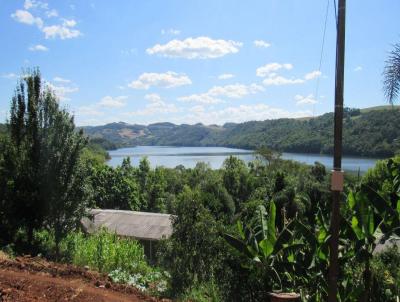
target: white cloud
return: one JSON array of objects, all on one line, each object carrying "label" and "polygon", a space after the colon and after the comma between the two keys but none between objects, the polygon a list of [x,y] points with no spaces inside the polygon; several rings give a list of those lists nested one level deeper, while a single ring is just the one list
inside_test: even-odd
[{"label": "white cloud", "polygon": [[265,77],[270,74],[279,70],[283,69],[287,70],[291,70],[293,67],[293,65],[289,63],[282,64],[274,62],[275,63],[270,63],[260,67],[256,69],[256,75],[260,77]]},{"label": "white cloud", "polygon": [[218,79],[223,80],[229,79],[234,77],[234,76],[233,74],[225,73],[226,74],[222,74],[218,76]]},{"label": "white cloud", "polygon": [[200,105],[195,105],[197,106],[194,106],[190,108],[189,107],[189,112],[197,113],[201,113],[205,112],[205,110],[204,106]]},{"label": "white cloud", "polygon": [[24,4],[24,8],[27,10],[31,9],[32,8],[37,8],[41,9],[48,10],[48,3],[42,2],[43,1],[29,0],[25,0]]},{"label": "white cloud", "polygon": [[18,77],[18,75],[14,73],[6,73],[8,74],[4,74],[0,77],[4,78],[9,79],[14,79]]},{"label": "white cloud", "polygon": [[297,95],[295,96],[296,104],[297,105],[310,105],[318,103],[315,99],[313,95],[314,94],[311,94],[307,96]]},{"label": "white cloud", "polygon": [[192,82],[188,76],[184,74],[179,74],[175,72],[169,71],[165,73],[145,73],[141,74],[137,80],[131,82],[128,86],[135,89],[144,89],[146,90],[153,86],[158,87],[170,88],[182,86],[191,84]]},{"label": "white cloud", "polygon": [[211,88],[207,93],[213,96],[224,96],[230,98],[240,98],[250,94],[255,94],[259,92],[266,90],[261,86],[253,83],[253,84],[248,85],[240,84],[236,84],[221,86],[215,86]]},{"label": "white cloud", "polygon": [[362,71],[363,67],[362,66],[358,66],[354,68],[354,71],[357,72]]},{"label": "white cloud", "polygon": [[54,83],[55,82],[68,83],[69,83],[72,81],[68,79],[65,79],[61,77],[56,76],[56,77],[53,78]]},{"label": "white cloud", "polygon": [[216,104],[225,102],[223,100],[212,96],[207,93],[203,93],[201,94],[195,94],[187,96],[179,97],[178,100],[184,102],[192,102],[206,104]]},{"label": "white cloud", "polygon": [[32,51],[48,51],[48,48],[47,47],[40,44],[39,44],[29,47],[29,50]]},{"label": "white cloud", "polygon": [[11,15],[11,16],[15,21],[26,24],[31,25],[35,25],[39,28],[42,28],[43,26],[43,22],[41,18],[39,17],[35,17],[29,12],[25,10],[16,10],[16,12],[12,14]]},{"label": "white cloud", "polygon": [[319,71],[313,71],[311,72],[306,74],[304,77],[305,80],[311,80],[317,78],[321,76],[321,72]]},{"label": "white cloud", "polygon": [[200,108],[192,109],[189,114],[178,118],[180,122],[185,122],[189,121],[192,123],[196,123],[200,122],[204,124],[221,124],[229,122],[234,122],[238,123],[253,120],[260,120],[284,118],[296,118],[310,116],[313,114],[308,110],[291,112],[283,109],[271,107],[265,104],[259,103],[260,104],[232,106],[224,108],[220,110],[208,111],[202,111]]},{"label": "white cloud", "polygon": [[43,21],[40,17],[35,17],[29,10],[36,12],[34,13],[40,12],[49,18],[58,16],[57,10],[53,9],[49,9],[48,4],[44,2],[32,0],[26,0],[24,3],[25,10],[17,9],[11,16],[15,21],[26,24],[31,25],[36,25],[45,35],[45,39],[54,38],[66,39],[75,38],[81,36],[82,34],[79,30],[74,27],[78,24],[75,20],[71,19],[63,19],[62,23],[53,25],[45,25]]},{"label": "white cloud", "polygon": [[162,29],[161,32],[162,35],[170,34],[171,35],[178,35],[182,32],[180,30],[171,28],[169,29]]},{"label": "white cloud", "polygon": [[222,86],[215,86],[209,89],[206,93],[196,94],[191,95],[187,96],[179,97],[178,100],[184,102],[193,102],[205,104],[212,104],[225,103],[220,97],[232,98],[236,99],[241,98],[247,95],[254,94],[266,90],[262,86],[255,84],[246,85],[237,83],[237,84],[228,85]]},{"label": "white cloud", "polygon": [[49,10],[45,12],[46,16],[49,18],[53,17],[57,17],[58,15],[58,14],[57,10],[53,9],[51,10]]},{"label": "white cloud", "polygon": [[145,95],[145,99],[149,102],[145,107],[144,109],[139,110],[131,112],[124,113],[123,115],[132,116],[146,116],[158,114],[161,114],[176,113],[180,111],[179,107],[178,109],[175,104],[165,102],[158,94],[154,94],[149,94]]},{"label": "white cloud", "polygon": [[256,47],[263,48],[267,48],[271,46],[271,44],[265,41],[261,40],[256,40],[253,42]]},{"label": "white cloud", "polygon": [[73,93],[79,91],[79,88],[76,86],[65,86],[61,84],[60,85],[56,85],[49,82],[47,82],[47,86],[51,89],[60,100],[61,101],[67,101],[71,99],[68,97],[67,96],[68,94]]},{"label": "white cloud", "polygon": [[101,111],[98,110],[97,107],[92,105],[92,106],[79,106],[75,112],[76,115],[81,116],[104,116],[105,113]]},{"label": "white cloud", "polygon": [[103,107],[112,108],[121,108],[125,106],[126,104],[126,99],[129,97],[125,96],[116,96],[118,97],[104,96],[98,104]]},{"label": "white cloud", "polygon": [[58,25],[47,26],[43,27],[42,31],[45,33],[45,37],[46,39],[53,38],[57,38],[57,37],[63,40],[65,39],[69,39],[78,37],[82,35],[82,34],[79,30],[75,29],[74,28],[77,24],[75,20],[64,20],[62,24]]},{"label": "white cloud", "polygon": [[275,77],[271,77],[264,79],[263,84],[268,86],[269,85],[273,85],[278,86],[282,85],[301,84],[305,82],[303,79],[298,79],[300,78],[295,79],[291,78],[287,78],[280,76],[273,76]]},{"label": "white cloud", "polygon": [[184,40],[179,40],[175,39],[163,45],[157,44],[145,51],[150,55],[159,55],[164,57],[194,59],[208,59],[221,57],[233,53],[237,53],[242,45],[242,43],[229,40],[215,40],[208,37],[198,37],[196,38],[188,38]]}]

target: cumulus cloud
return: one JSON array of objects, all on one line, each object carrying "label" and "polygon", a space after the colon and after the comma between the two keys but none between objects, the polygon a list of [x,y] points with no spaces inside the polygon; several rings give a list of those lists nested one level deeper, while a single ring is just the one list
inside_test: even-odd
[{"label": "cumulus cloud", "polygon": [[271,46],[271,44],[263,40],[256,40],[253,42],[256,47],[263,48],[267,48]]},{"label": "cumulus cloud", "polygon": [[184,102],[192,102],[206,104],[216,104],[225,102],[222,99],[214,97],[207,93],[203,93],[201,94],[194,94],[187,96],[179,97],[178,100]]},{"label": "cumulus cloud", "polygon": [[48,48],[46,46],[39,44],[29,47],[29,50],[32,51],[48,51]]},{"label": "cumulus cloud", "polygon": [[49,18],[53,17],[57,17],[58,15],[58,14],[57,10],[53,9],[51,10],[49,10],[45,12],[46,16]]},{"label": "cumulus cloud", "polygon": [[0,77],[4,78],[9,79],[14,79],[18,77],[18,75],[14,73],[9,73],[5,74],[1,74],[3,75]]},{"label": "cumulus cloud", "polygon": [[265,77],[263,84],[268,86],[271,85],[279,86],[282,85],[286,85],[301,84],[321,76],[321,71],[313,71],[305,74],[303,78],[290,78],[279,75],[277,72],[281,70],[289,70],[293,69],[293,65],[289,63],[282,64],[274,62],[275,63],[270,63],[260,67],[256,69],[256,75],[260,77]]},{"label": "cumulus cloud", "polygon": [[43,27],[42,31],[44,32],[45,36],[46,39],[53,38],[59,38],[63,40],[65,39],[69,39],[78,37],[82,35],[82,33],[78,30],[74,28],[77,24],[75,20],[64,20],[62,24],[56,25],[47,26]]},{"label": "cumulus cloud", "polygon": [[263,80],[263,84],[268,86],[271,85],[278,86],[282,85],[301,84],[305,82],[305,80],[297,78],[288,78],[281,76],[276,76],[278,75],[271,77],[269,77]]},{"label": "cumulus cloud", "polygon": [[91,106],[79,106],[75,112],[76,115],[81,116],[104,116],[105,113],[99,110],[98,110],[97,106],[96,106],[91,105]]},{"label": "cumulus cloud", "polygon": [[218,79],[223,80],[229,79],[234,77],[234,76],[233,74],[225,73],[226,74],[222,74],[218,76]]},{"label": "cumulus cloud", "polygon": [[311,94],[307,96],[297,95],[295,96],[296,104],[297,105],[310,105],[318,103],[315,99],[313,95],[314,94]]},{"label": "cumulus cloud", "polygon": [[46,82],[47,86],[51,89],[60,100],[61,101],[67,101],[71,99],[67,96],[70,94],[79,91],[79,89],[77,86],[65,85],[65,84],[71,83],[67,82],[66,82],[58,84],[52,84],[54,83]]},{"label": "cumulus cloud", "polygon": [[25,0],[24,5],[24,9],[27,10],[35,9],[44,10],[45,15],[49,18],[58,16],[58,14],[57,10],[53,9],[51,9],[48,7],[48,3],[40,1],[32,0]]},{"label": "cumulus cloud", "polygon": [[354,68],[354,71],[357,72],[361,71],[363,68],[362,66],[358,66]]},{"label": "cumulus cloud", "polygon": [[282,64],[274,62],[275,63],[270,63],[260,67],[256,69],[256,75],[260,77],[265,77],[279,70],[283,69],[287,70],[291,70],[293,67],[293,65],[289,63]]},{"label": "cumulus cloud", "polygon": [[311,72],[306,74],[304,77],[305,80],[311,80],[317,78],[321,76],[321,72],[319,71],[313,71]]},{"label": "cumulus cloud", "polygon": [[131,112],[124,113],[124,115],[131,116],[146,116],[158,114],[178,113],[181,110],[175,106],[177,105],[170,103],[168,103],[162,99],[160,95],[153,93],[154,94],[149,94],[145,95],[145,98],[148,102],[144,109],[139,110]]},{"label": "cumulus cloud", "polygon": [[171,88],[191,84],[192,82],[188,76],[184,74],[179,74],[175,72],[169,71],[165,73],[145,73],[141,74],[137,80],[131,82],[128,86],[135,89],[144,89],[146,90],[153,86],[156,87]]},{"label": "cumulus cloud", "polygon": [[194,123],[200,122],[206,124],[221,124],[229,122],[234,122],[238,123],[253,120],[262,120],[284,118],[296,118],[310,116],[313,114],[308,110],[291,112],[280,108],[271,107],[262,103],[258,103],[260,104],[248,105],[230,106],[219,110],[209,111],[203,111],[199,108],[193,109],[194,107],[191,108],[190,113],[180,118],[182,122],[190,121]]},{"label": "cumulus cloud", "polygon": [[215,86],[211,88],[207,93],[213,96],[219,96],[231,98],[241,98],[247,95],[251,94],[255,94],[259,92],[266,90],[261,86],[253,83],[253,84],[248,85],[240,84],[236,84],[221,86]]},{"label": "cumulus cloud", "polygon": [[72,80],[67,79],[57,76],[53,78],[54,83],[55,82],[68,83],[72,82],[70,81]]},{"label": "cumulus cloud", "polygon": [[150,55],[159,55],[165,57],[192,59],[209,59],[222,57],[228,54],[237,53],[242,45],[242,43],[230,40],[215,40],[208,37],[199,37],[195,38],[188,38],[184,40],[179,40],[175,39],[163,45],[159,44],[147,49],[146,52]]},{"label": "cumulus cloud", "polygon": [[126,99],[129,97],[125,96],[116,96],[118,97],[104,96],[98,104],[103,107],[112,108],[121,108],[125,106],[126,104]]},{"label": "cumulus cloud", "polygon": [[42,28],[43,26],[43,22],[41,18],[39,17],[34,17],[29,11],[23,10],[16,10],[15,13],[11,14],[11,16],[15,21],[26,24],[31,25],[35,25],[39,28]]},{"label": "cumulus cloud", "polygon": [[189,107],[189,112],[197,113],[201,113],[205,112],[205,110],[204,106],[200,105],[195,105],[197,106],[194,106],[190,108]]},{"label": "cumulus cloud", "polygon": [[34,8],[38,8],[46,10],[48,9],[48,3],[40,1],[32,0],[25,0],[24,3],[24,8],[27,10]]},{"label": "cumulus cloud", "polygon": [[208,90],[207,92],[199,94],[194,94],[187,96],[180,97],[178,100],[184,102],[193,102],[205,104],[215,104],[224,102],[221,97],[231,98],[236,99],[241,98],[247,95],[254,94],[266,90],[262,86],[255,84],[246,85],[237,83],[237,84],[228,85],[222,86],[215,86]]},{"label": "cumulus cloud", "polygon": [[83,34],[77,29],[74,27],[78,24],[75,20],[71,19],[69,20],[61,18],[62,22],[59,24],[49,25],[45,25],[41,17],[36,17],[29,11],[33,11],[36,13],[40,13],[48,18],[54,17],[58,17],[58,12],[54,9],[49,9],[48,4],[44,2],[32,0],[26,0],[24,3],[24,10],[18,9],[10,16],[16,21],[24,24],[31,25],[36,25],[45,35],[46,39],[52,38],[69,39],[78,37]]}]

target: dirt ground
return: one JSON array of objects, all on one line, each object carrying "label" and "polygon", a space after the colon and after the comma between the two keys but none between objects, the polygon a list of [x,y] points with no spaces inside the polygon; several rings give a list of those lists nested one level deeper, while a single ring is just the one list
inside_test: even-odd
[{"label": "dirt ground", "polygon": [[155,298],[146,296],[134,287],[111,283],[106,275],[73,266],[56,263],[48,262],[40,258],[24,257],[19,257],[13,260],[4,257],[0,257],[0,302],[12,301],[23,302],[43,301],[44,302],[74,301],[79,302],[88,301],[103,302],[132,302],[153,301],[151,302],[170,301],[165,299],[160,300]]}]

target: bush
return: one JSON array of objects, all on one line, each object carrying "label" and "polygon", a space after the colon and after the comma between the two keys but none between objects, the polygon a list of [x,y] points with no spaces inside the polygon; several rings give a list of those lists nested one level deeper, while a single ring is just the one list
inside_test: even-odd
[{"label": "bush", "polygon": [[104,273],[108,273],[113,281],[119,283],[126,283],[148,292],[154,295],[164,293],[168,290],[169,276],[167,272],[163,272],[149,266],[145,259],[144,250],[140,243],[135,240],[123,238],[119,237],[115,234],[110,233],[105,230],[101,231],[93,235],[86,236],[80,232],[76,233],[72,233],[68,236],[62,246],[67,249],[71,262],[76,265],[81,266],[86,266]]},{"label": "bush", "polygon": [[[135,240],[119,237],[115,234],[110,233],[103,229],[99,232],[93,235],[86,235],[81,232],[71,232],[60,244],[60,253],[63,261],[71,263],[82,267],[87,266],[91,269],[108,274],[113,281],[117,283],[125,283],[136,287],[153,295],[157,295],[164,294],[169,288],[169,274],[156,268],[149,266],[145,259],[144,250],[141,244]],[[53,260],[56,256],[55,251],[56,251],[54,234],[45,230],[34,232],[34,242],[38,253]]]},{"label": "bush", "polygon": [[400,297],[400,252],[398,247],[395,245],[376,255],[373,260],[372,264],[372,268],[374,279],[374,296],[373,301],[396,301],[396,297]]},{"label": "bush", "polygon": [[195,284],[184,292],[184,293],[180,298],[179,300],[184,301],[208,302],[216,302],[223,301],[218,287],[213,280],[205,283]]}]

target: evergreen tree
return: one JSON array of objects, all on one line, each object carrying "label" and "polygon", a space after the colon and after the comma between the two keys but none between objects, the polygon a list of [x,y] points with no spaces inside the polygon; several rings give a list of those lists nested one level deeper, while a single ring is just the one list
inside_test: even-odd
[{"label": "evergreen tree", "polygon": [[3,240],[10,241],[19,227],[26,231],[28,244],[32,244],[34,230],[45,227],[54,232],[57,246],[63,236],[76,225],[84,213],[87,188],[85,186],[85,171],[80,162],[80,155],[87,142],[82,131],[76,132],[73,119],[66,110],[60,109],[58,101],[54,93],[47,87],[43,88],[39,70],[35,69],[23,77],[18,85],[11,103],[8,137],[6,137],[7,144],[3,144],[3,158],[0,162],[0,200],[2,208],[2,217],[1,228]]}]

